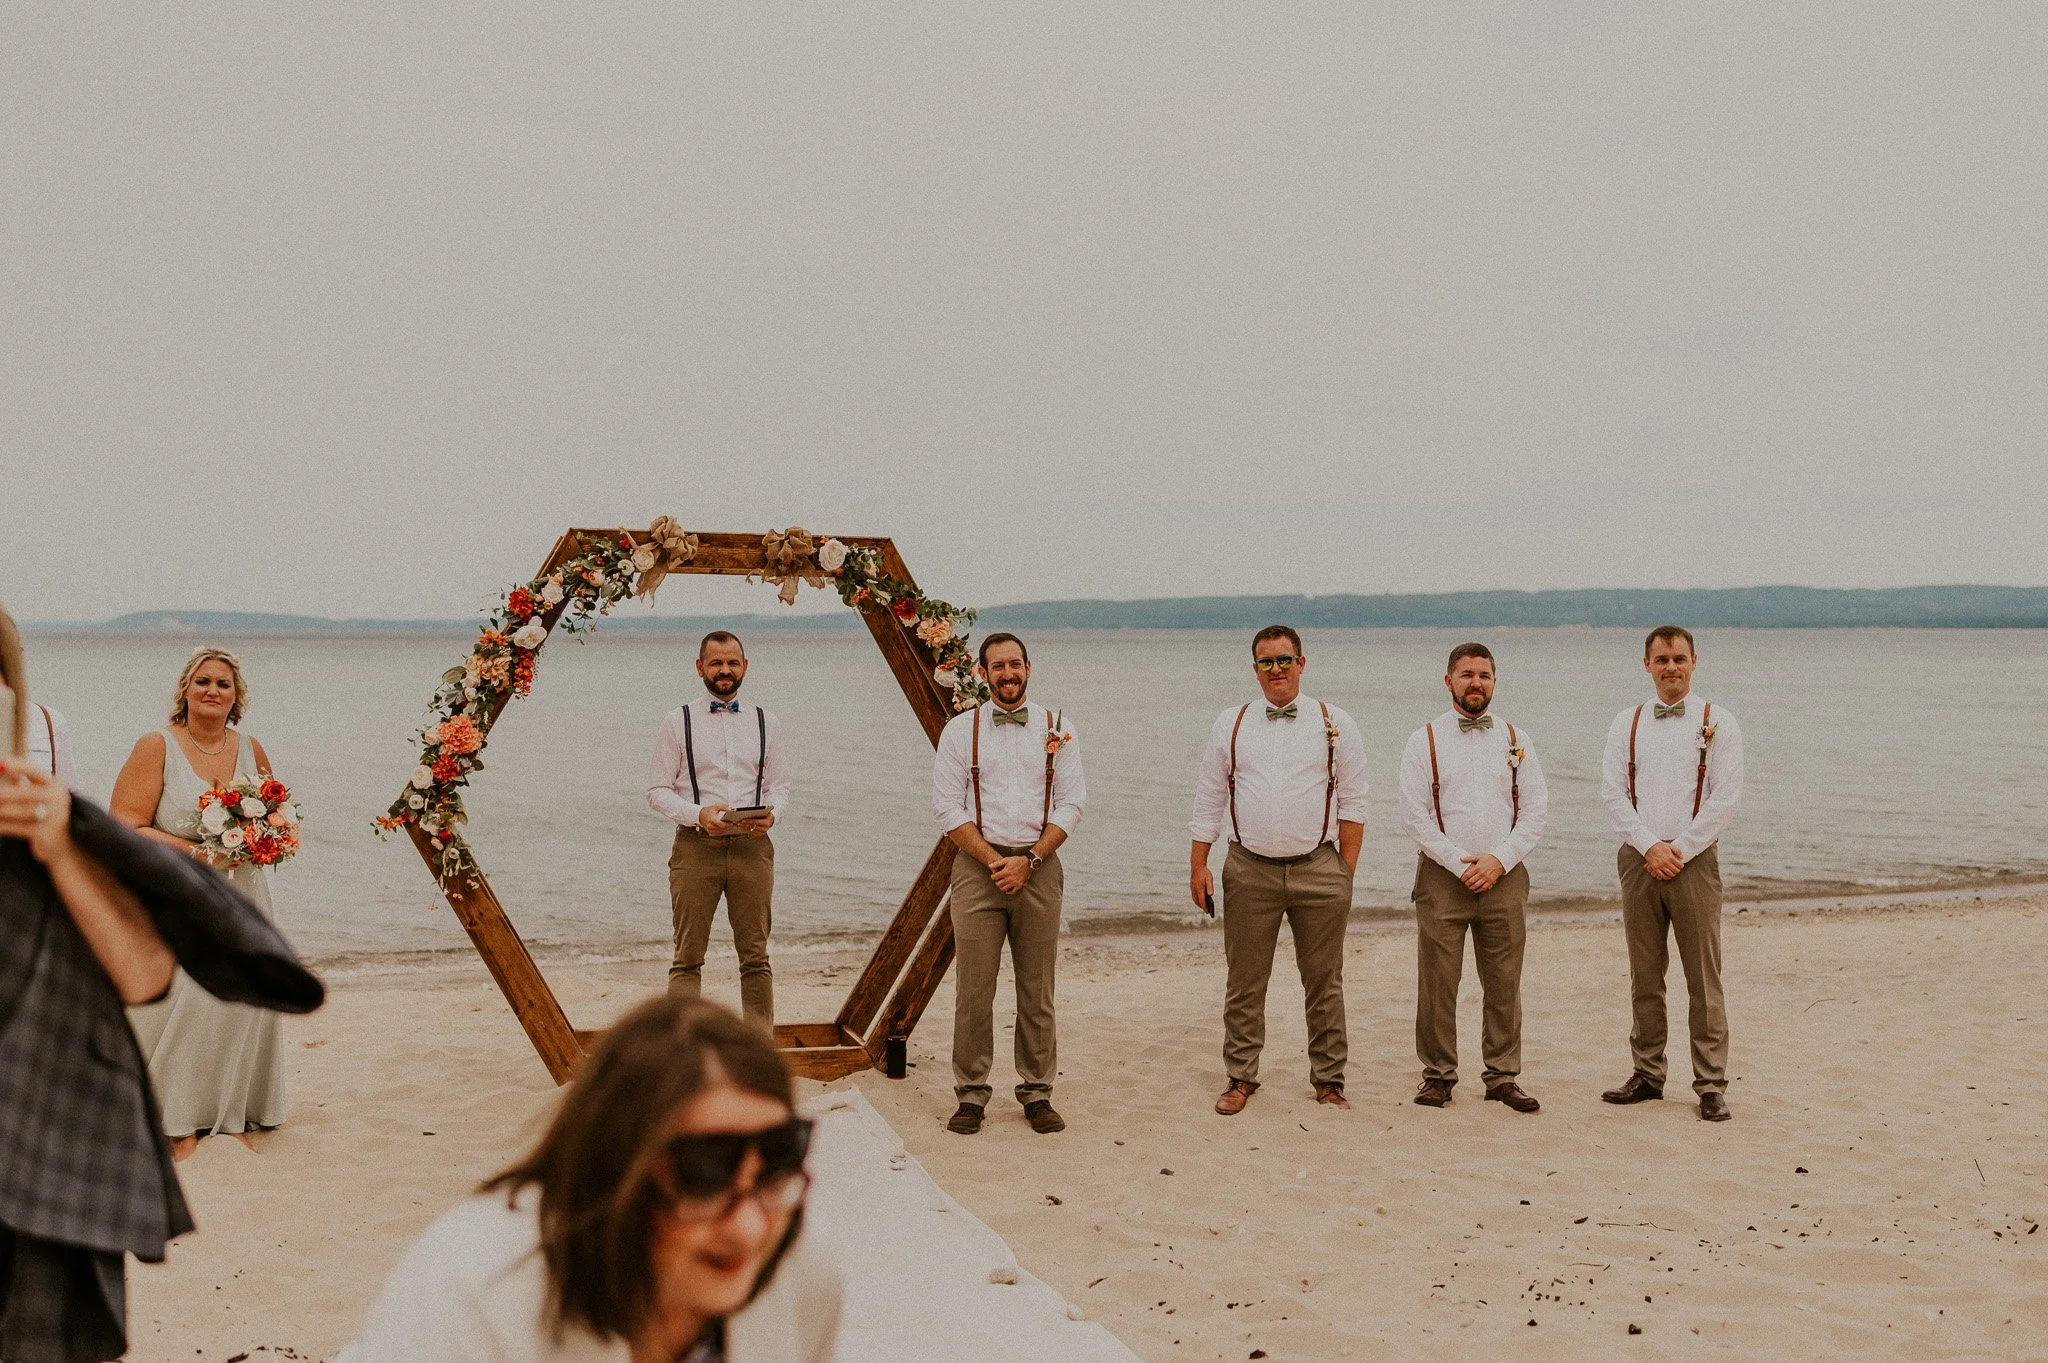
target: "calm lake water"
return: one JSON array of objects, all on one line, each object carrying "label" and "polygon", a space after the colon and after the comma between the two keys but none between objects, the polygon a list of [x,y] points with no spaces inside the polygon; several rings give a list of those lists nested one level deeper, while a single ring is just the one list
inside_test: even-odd
[{"label": "calm lake water", "polygon": [[[1747,740],[1748,794],[1722,849],[1723,870],[1738,897],[2048,878],[2048,631],[1718,631],[1703,638],[1698,691],[1738,714]],[[470,798],[473,846],[495,887],[528,940],[612,952],[666,939],[666,824],[643,803],[646,756],[662,713],[695,691],[691,642],[602,630],[584,641],[557,636],[543,656],[534,695],[513,704],[495,730]],[[410,844],[378,841],[370,828],[414,763],[408,738],[440,673],[463,656],[460,636],[218,639],[243,657],[254,695],[243,728],[261,739],[306,809],[305,850],[274,882],[281,921],[314,957],[467,947]],[[1035,635],[1033,699],[1065,708],[1081,739],[1090,795],[1086,820],[1066,853],[1069,925],[1080,932],[1183,921],[1188,816],[1195,768],[1215,712],[1254,697],[1245,632],[1074,632]],[[777,832],[779,939],[857,937],[881,930],[935,839],[929,813],[930,749],[865,632],[757,632],[748,642],[753,665],[746,695],[780,714],[795,774],[792,815]],[[1611,900],[1615,840],[1597,796],[1601,744],[1613,714],[1648,694],[1635,630],[1487,630],[1503,670],[1496,708],[1531,737],[1552,785],[1550,830],[1530,861],[1538,901]],[[1356,716],[1366,737],[1373,794],[1357,897],[1360,908],[1405,909],[1415,852],[1399,826],[1394,774],[1407,735],[1446,705],[1440,679],[1451,631],[1363,630],[1311,634],[1307,690]],[[28,643],[34,691],[71,719],[87,794],[103,800],[135,737],[159,726],[192,638],[40,636]]]}]

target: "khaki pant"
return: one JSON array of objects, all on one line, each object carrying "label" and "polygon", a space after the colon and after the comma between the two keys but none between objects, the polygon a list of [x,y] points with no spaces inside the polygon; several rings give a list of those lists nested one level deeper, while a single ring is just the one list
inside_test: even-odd
[{"label": "khaki pant", "polygon": [[[1045,858],[1020,891],[1008,895],[996,887],[988,867],[963,852],[953,859],[949,910],[956,943],[956,1000],[952,1059],[957,1101],[985,1107],[993,1092],[988,1082],[994,1051],[994,999],[1003,944],[1009,943],[1016,993],[1016,1021],[1013,1052],[1019,1102],[1049,1098],[1056,1072],[1055,973],[1063,898],[1063,870],[1057,854]],[[1008,855],[1018,855],[1016,849],[996,848]]]},{"label": "khaki pant", "polygon": [[1530,884],[1525,865],[1517,865],[1484,894],[1473,894],[1459,877],[1426,856],[1419,858],[1414,890],[1418,935],[1418,985],[1415,1045],[1425,1078],[1457,1082],[1457,1004],[1468,926],[1484,999],[1482,1029],[1483,1082],[1488,1089],[1517,1076],[1521,1069],[1521,1017],[1520,984],[1526,935],[1525,910]]},{"label": "khaki pant", "polygon": [[1720,929],[1723,897],[1716,847],[1710,847],[1686,863],[1676,878],[1661,882],[1648,874],[1643,854],[1623,844],[1617,858],[1623,897],[1623,919],[1630,960],[1633,1018],[1631,1040],[1634,1068],[1661,1086],[1666,1077],[1668,934],[1675,939],[1689,995],[1689,1025],[1695,1092],[1726,1092],[1728,1031],[1721,977]]},{"label": "khaki pant", "polygon": [[740,962],[742,1010],[748,1019],[772,1029],[774,1014],[772,973],[768,951],[774,874],[774,848],[768,836],[709,837],[689,827],[678,827],[668,865],[675,952],[668,974],[670,994],[700,995],[702,969],[718,904],[723,896]]},{"label": "khaki pant", "polygon": [[1332,844],[1324,844],[1305,862],[1284,866],[1262,861],[1232,842],[1223,868],[1226,980],[1224,1061],[1227,1077],[1256,1085],[1266,1030],[1266,1001],[1281,920],[1288,920],[1303,989],[1312,1083],[1342,1084],[1349,1053],[1342,978],[1345,935],[1351,906],[1353,876]]}]

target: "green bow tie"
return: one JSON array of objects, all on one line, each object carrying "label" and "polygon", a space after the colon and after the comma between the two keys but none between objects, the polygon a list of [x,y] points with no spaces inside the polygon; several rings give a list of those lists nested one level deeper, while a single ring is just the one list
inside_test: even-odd
[{"label": "green bow tie", "polygon": [[1474,730],[1490,730],[1493,726],[1493,717],[1489,714],[1483,714],[1477,717],[1459,716],[1457,722],[1460,733]]},{"label": "green bow tie", "polygon": [[1025,726],[1029,721],[1028,707],[1022,706],[1009,712],[998,708],[992,710],[993,723],[998,726],[1009,724]]},{"label": "green bow tie", "polygon": [[1276,707],[1269,704],[1266,708],[1266,716],[1268,720],[1294,720],[1297,716],[1297,705],[1294,701],[1284,706]]},{"label": "green bow tie", "polygon": [[1682,700],[1674,704],[1668,705],[1661,703],[1655,703],[1653,718],[1660,719],[1667,717],[1683,717],[1686,709],[1686,702]]}]

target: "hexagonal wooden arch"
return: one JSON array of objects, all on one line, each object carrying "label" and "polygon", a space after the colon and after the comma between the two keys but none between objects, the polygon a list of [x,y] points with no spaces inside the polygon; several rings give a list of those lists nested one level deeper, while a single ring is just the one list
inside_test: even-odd
[{"label": "hexagonal wooden arch", "polygon": [[[827,1081],[880,1064],[888,1038],[909,1036],[952,962],[954,943],[949,916],[938,911],[947,894],[955,847],[940,837],[834,1020],[776,1025],[775,1040],[794,1074]],[[445,896],[556,1083],[564,1083],[600,1032],[574,1028],[479,867],[443,886]],[[929,740],[935,745],[952,712],[949,695],[934,678],[929,650],[886,608],[869,603],[858,608]],[[694,558],[670,574],[761,575],[769,571],[760,535],[705,533]],[[545,577],[580,552],[585,541],[645,533],[637,530],[579,528],[562,535],[535,577]],[[883,573],[915,585],[891,539],[840,535],[843,543],[877,549]],[[442,857],[415,823],[407,831],[431,871]],[[475,716],[478,727],[488,732],[502,706]],[[565,606],[558,604],[540,617],[551,631]]]}]

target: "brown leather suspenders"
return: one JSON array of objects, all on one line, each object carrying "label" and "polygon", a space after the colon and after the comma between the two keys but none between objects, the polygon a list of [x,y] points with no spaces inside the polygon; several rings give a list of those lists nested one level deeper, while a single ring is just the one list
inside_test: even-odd
[{"label": "brown leather suspenders", "polygon": [[[1326,741],[1327,764],[1326,773],[1326,792],[1322,826],[1317,846],[1328,840],[1329,825],[1334,802],[1336,741],[1330,730],[1328,703],[1319,701]],[[1235,781],[1237,737],[1249,707],[1248,703],[1241,707],[1232,729],[1229,747],[1229,757],[1226,775],[1231,825],[1234,840],[1243,843],[1238,828],[1235,804]]]},{"label": "brown leather suspenders", "polygon": [[[1440,832],[1446,832],[1440,797],[1440,770],[1432,722],[1425,725],[1431,764],[1431,796]],[[1510,762],[1511,788],[1511,830],[1518,824],[1519,808],[1518,766]],[[1518,739],[1512,723],[1507,726],[1511,749],[1518,745]]]},{"label": "brown leather suspenders", "polygon": [[[1632,808],[1637,806],[1636,777],[1636,738],[1643,706],[1638,705],[1631,722],[1629,742],[1629,758],[1627,770],[1628,792]],[[1692,814],[1696,818],[1702,806],[1707,769],[1707,749],[1702,745],[1698,764],[1694,804]],[[1711,702],[1706,702],[1703,708],[1701,724],[1703,730],[1711,724]]]},{"label": "brown leather suspenders", "polygon": [[[973,711],[972,738],[972,752],[970,770],[975,806],[975,826],[978,833],[982,832],[982,800],[979,759],[980,706]],[[1041,836],[1050,822],[1056,752],[1051,743],[1054,721],[1053,714],[1049,709],[1046,713],[1047,733],[1047,749],[1045,773],[1045,790],[1041,826]]]},{"label": "brown leather suspenders", "polygon": [[1235,780],[1237,736],[1249,707],[1248,703],[1241,707],[1232,729],[1229,747],[1229,759],[1226,776],[1228,789],[1229,810],[1233,840],[1241,844],[1242,840],[1239,832],[1235,806]]}]

